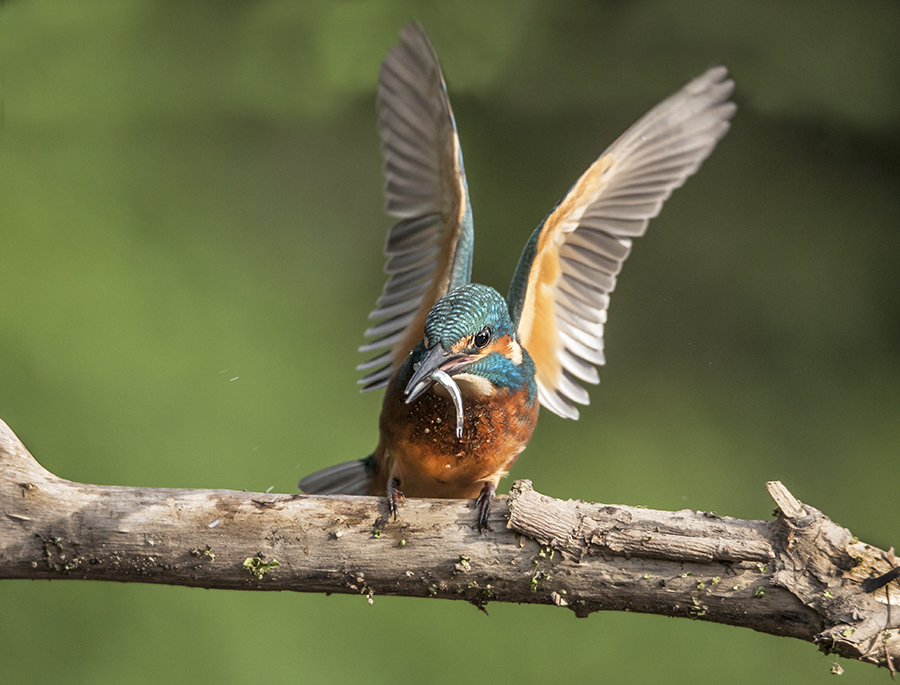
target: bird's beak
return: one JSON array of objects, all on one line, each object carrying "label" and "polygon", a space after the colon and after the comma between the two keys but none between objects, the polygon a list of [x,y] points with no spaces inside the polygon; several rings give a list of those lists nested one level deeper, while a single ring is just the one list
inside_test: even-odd
[{"label": "bird's beak", "polygon": [[454,362],[463,358],[464,355],[454,354],[448,351],[440,344],[436,344],[419,364],[404,391],[406,397],[405,402],[409,404],[420,396],[437,380],[434,376],[437,371],[447,371],[447,367],[455,366]]}]

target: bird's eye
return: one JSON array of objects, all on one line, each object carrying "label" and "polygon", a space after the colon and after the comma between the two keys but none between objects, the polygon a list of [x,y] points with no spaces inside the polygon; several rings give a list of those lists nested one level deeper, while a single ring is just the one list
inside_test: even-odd
[{"label": "bird's eye", "polygon": [[485,327],[479,332],[475,335],[474,340],[474,345],[479,348],[483,348],[490,340],[491,336],[491,332],[489,327]]}]

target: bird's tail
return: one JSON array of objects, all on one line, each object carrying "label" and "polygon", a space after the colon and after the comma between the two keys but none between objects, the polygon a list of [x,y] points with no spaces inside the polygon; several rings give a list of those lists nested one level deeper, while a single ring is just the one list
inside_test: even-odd
[{"label": "bird's tail", "polygon": [[334,465],[308,475],[298,482],[298,486],[301,492],[308,494],[329,494],[368,495],[374,466],[373,455],[364,459],[349,461]]}]

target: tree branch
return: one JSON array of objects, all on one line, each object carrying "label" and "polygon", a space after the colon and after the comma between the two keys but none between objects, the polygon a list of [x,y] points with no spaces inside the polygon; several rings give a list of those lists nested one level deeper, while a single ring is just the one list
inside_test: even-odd
[{"label": "tree branch", "polygon": [[827,652],[895,669],[900,665],[900,583],[895,555],[863,543],[815,509],[799,502],[778,482],[767,485],[780,510],[774,521],[741,520],[690,510],[674,512],[552,499],[534,491],[529,481],[516,481],[508,498],[497,498],[490,521],[495,531],[481,536],[475,528],[475,515],[470,501],[413,499],[403,501],[400,521],[389,521],[383,498],[268,494],[216,490],[137,488],[81,484],[62,479],[41,468],[4,422],[0,423],[0,578],[59,578],[159,583],[225,589],[357,593],[369,596],[393,595],[463,599],[483,609],[489,601],[554,604],[584,616],[599,610],[636,611],[718,622],[811,641]]}]

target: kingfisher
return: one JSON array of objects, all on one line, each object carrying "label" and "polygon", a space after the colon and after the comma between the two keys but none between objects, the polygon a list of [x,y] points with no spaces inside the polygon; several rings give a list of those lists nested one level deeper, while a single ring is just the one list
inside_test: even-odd
[{"label": "kingfisher", "polygon": [[383,161],[385,211],[398,220],[388,231],[385,248],[387,281],[369,318],[375,322],[364,334],[370,340],[359,351],[378,354],[361,365],[363,390],[385,387],[377,445],[372,455],[326,468],[302,479],[298,487],[307,494],[386,495],[391,517],[398,518],[398,503],[405,497],[463,498],[475,500],[478,530],[489,530],[488,517],[499,480],[507,474],[533,433],[541,406],[562,417],[578,419],[576,403],[588,405],[589,395],[581,383],[598,384],[597,366],[605,364],[603,336],[610,294],[635,237],[642,235],[671,193],[696,171],[728,129],[736,107],[730,100],[734,85],[723,66],[714,67],[647,112],[596,159],[533,232],[524,248],[505,299],[492,287],[470,283],[473,248],[473,221],[457,128],[437,55],[422,25],[412,21],[382,64],[376,103]]}]

